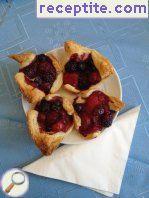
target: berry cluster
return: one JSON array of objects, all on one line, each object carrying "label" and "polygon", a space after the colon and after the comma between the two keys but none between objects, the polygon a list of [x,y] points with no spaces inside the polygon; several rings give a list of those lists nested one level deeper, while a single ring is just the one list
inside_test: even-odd
[{"label": "berry cluster", "polygon": [[64,84],[69,84],[73,86],[77,89],[82,90],[86,90],[92,85],[94,85],[101,81],[101,78],[99,72],[95,66],[92,59],[91,55],[90,53],[87,57],[86,54],[85,54],[80,57],[79,58],[78,54],[73,54],[70,58],[70,60],[66,63],[65,67],[64,80]]},{"label": "berry cluster", "polygon": [[41,90],[48,94],[56,78],[56,70],[52,63],[51,59],[47,56],[43,54],[39,54],[41,55],[37,55],[35,59],[32,63],[25,67],[20,69],[19,71],[24,73],[26,81],[34,87],[36,87]]},{"label": "berry cluster", "polygon": [[73,123],[73,119],[72,116],[68,115],[66,111],[64,109],[62,103],[62,98],[57,96],[52,99],[53,100],[48,101],[44,99],[43,99],[36,105],[35,110],[36,110],[40,113],[38,113],[38,117],[37,119],[40,126],[43,132],[44,131],[48,132],[51,134],[52,132],[55,133],[60,131],[65,132],[67,131],[72,124]]},{"label": "berry cluster", "polygon": [[100,91],[95,91],[86,99],[85,103],[77,103],[75,99],[74,104],[74,108],[77,113],[81,119],[81,125],[79,129],[80,133],[84,136],[86,136],[91,133],[101,130],[105,127],[107,127],[111,126],[115,111],[111,111],[109,107],[109,97],[102,92]]}]

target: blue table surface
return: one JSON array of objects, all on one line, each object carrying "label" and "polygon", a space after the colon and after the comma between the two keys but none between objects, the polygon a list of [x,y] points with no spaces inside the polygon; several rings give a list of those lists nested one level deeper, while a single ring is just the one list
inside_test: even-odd
[{"label": "blue table surface", "polygon": [[[128,198],[148,198],[149,196],[149,21],[138,19],[121,20],[103,19],[56,19],[52,20],[48,19],[36,19],[35,5],[33,0],[14,0],[13,4],[4,20],[0,25],[0,157],[0,175],[9,168],[19,166],[25,163],[33,160],[40,156],[40,153],[31,140],[27,132],[25,121],[25,116],[21,104],[21,96],[17,86],[14,80],[14,75],[18,69],[18,64],[8,58],[9,54],[27,51],[32,51],[39,53],[61,46],[66,39],[73,39],[87,46],[97,49],[111,60],[117,71],[121,80],[123,91],[123,100],[127,103],[124,111],[141,104],[141,111],[136,128],[123,179],[120,194],[113,197]],[[86,188],[76,185],[52,179],[48,179],[29,174],[30,184],[29,192],[23,197],[32,198],[48,198],[99,198],[106,197]],[[0,2],[0,17],[5,10],[6,4],[4,0]],[[5,197],[1,191],[0,197]]]}]

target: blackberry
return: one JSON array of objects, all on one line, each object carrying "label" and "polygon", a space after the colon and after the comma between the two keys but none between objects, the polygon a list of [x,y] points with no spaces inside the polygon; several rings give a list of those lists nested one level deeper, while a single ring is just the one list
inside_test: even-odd
[{"label": "blackberry", "polygon": [[58,111],[62,108],[62,104],[61,101],[57,100],[59,101],[55,101],[50,104],[52,105],[50,105],[52,110],[54,110]]},{"label": "blackberry", "polygon": [[80,62],[79,66],[78,67],[78,71],[81,72],[85,71],[86,67],[86,66],[85,62]]},{"label": "blackberry", "polygon": [[65,67],[65,71],[68,72],[76,72],[77,70],[77,66],[76,62],[72,61],[70,61],[66,63]]},{"label": "blackberry", "polygon": [[101,119],[101,120],[103,127],[110,127],[112,125],[113,117],[111,113],[110,112],[105,114],[104,114]]},{"label": "blackberry", "polygon": [[54,80],[53,76],[49,73],[45,74],[42,75],[42,80],[45,82],[50,82]]},{"label": "blackberry", "polygon": [[49,132],[53,129],[52,128],[50,125],[46,125],[46,126],[45,130]]},{"label": "blackberry", "polygon": [[75,110],[79,115],[82,111],[83,113],[84,108],[84,104],[78,103],[74,103],[74,108]]},{"label": "blackberry", "polygon": [[97,68],[95,66],[91,56],[86,60],[87,67],[90,72],[98,71],[97,70]]},{"label": "blackberry", "polygon": [[98,107],[98,113],[100,116],[104,114],[104,107],[102,105]]},{"label": "blackberry", "polygon": [[45,113],[49,113],[50,111],[50,105],[48,101],[44,99],[42,100],[41,101],[41,102],[36,105],[35,109],[40,112]]},{"label": "blackberry", "polygon": [[79,75],[78,88],[81,90],[87,90],[88,89],[90,85],[88,80],[88,76],[86,75]]},{"label": "blackberry", "polygon": [[47,82],[43,83],[41,87],[39,88],[46,93],[47,94],[48,94],[51,88],[52,84],[51,82]]},{"label": "blackberry", "polygon": [[39,86],[42,84],[42,80],[40,76],[37,76],[34,80],[34,81],[38,87]]},{"label": "blackberry", "polygon": [[36,77],[36,69],[37,71],[36,66],[32,65],[31,66],[27,66],[22,69],[19,70],[24,73],[27,77],[31,79]]},{"label": "blackberry", "polygon": [[37,56],[37,60],[42,62],[47,61],[48,57],[44,54],[40,54],[38,55]]}]

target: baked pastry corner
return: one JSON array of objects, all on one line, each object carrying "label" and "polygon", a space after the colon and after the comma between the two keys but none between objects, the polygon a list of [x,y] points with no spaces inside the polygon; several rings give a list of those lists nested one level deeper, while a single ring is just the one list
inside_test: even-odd
[{"label": "baked pastry corner", "polygon": [[[65,85],[64,83],[64,88],[68,90],[69,91],[76,93],[80,93],[79,92],[83,94],[91,90],[89,89],[93,89],[95,90],[99,88],[100,83],[111,75],[114,74],[114,68],[110,61],[97,51],[96,50],[85,47],[75,42],[76,41],[69,40],[64,43],[64,48],[66,53],[67,59],[65,58],[63,63],[64,73],[65,76],[65,69],[66,63],[67,65],[71,58],[71,57],[75,55],[78,55],[78,59],[79,57],[81,61],[85,61],[85,57],[87,60],[87,56],[91,56],[91,57],[96,68],[100,75],[100,81],[92,85],[90,85],[90,87],[84,90],[81,90],[72,85],[67,83]],[[76,62],[76,66],[77,68],[77,64]]]},{"label": "baked pastry corner", "polygon": [[[39,112],[36,110],[35,109],[35,103],[32,108],[28,111],[27,116],[27,121],[30,134],[37,147],[38,147],[43,154],[44,155],[50,155],[59,145],[62,142],[63,138],[71,132],[73,128],[73,123],[69,128],[66,132],[64,132],[60,131],[55,133],[51,131],[50,133],[41,129],[38,120],[38,116]],[[74,112],[73,106],[72,105],[67,98],[63,98],[63,107],[69,115],[72,115]],[[45,99],[48,101],[52,100],[55,97],[60,95],[56,94],[50,94],[45,97]]]},{"label": "baked pastry corner", "polygon": [[[105,94],[105,96],[109,98],[107,103],[109,110],[115,113],[121,110],[125,105],[125,103],[118,98],[111,96],[108,95],[103,92],[101,92]],[[82,122],[81,118],[75,108],[74,106],[75,111],[74,112],[74,125],[76,129],[80,134],[80,127],[82,126]],[[86,139],[92,139],[97,137],[102,131],[105,127],[102,126],[101,130],[96,130],[92,132],[88,132],[87,131],[86,135],[81,134]],[[86,103],[86,99],[91,95],[99,91],[93,91],[85,97],[84,98],[80,98],[82,97],[77,98],[75,102],[78,104],[84,104],[85,107],[87,107]],[[94,113],[97,109],[98,111],[98,106],[104,107],[103,106],[106,104],[98,104],[97,107],[95,105],[93,112],[87,111],[87,113],[84,112],[86,112],[84,109],[83,111],[83,115],[84,113],[91,116],[91,119],[93,119],[92,115],[94,115]],[[93,107],[95,102],[96,104],[96,100],[93,99]],[[84,120],[85,123],[88,122],[88,118],[85,122]],[[91,107],[91,104],[89,104],[89,107]],[[111,122],[111,124],[106,127],[108,127],[112,124]],[[105,105],[106,109],[108,108]],[[86,130],[88,131],[88,129]]]},{"label": "baked pastry corner", "polygon": [[[36,55],[32,53],[25,53],[21,54],[13,54],[9,56],[11,58],[18,62],[20,66],[20,68],[19,72],[15,75],[15,79],[17,83],[19,86],[20,90],[30,103],[35,103],[38,101],[47,94],[47,93],[45,93],[43,89],[41,89],[37,86],[35,86],[34,79],[36,78],[30,79],[23,71],[31,64],[36,64],[37,66],[37,63],[34,63],[36,60],[37,55]],[[52,93],[56,93],[60,88],[62,85],[63,81],[63,77],[62,68],[59,62],[56,57],[52,54],[44,54],[48,57],[49,57],[52,62],[52,64],[55,69],[56,73],[56,77],[48,93]],[[45,66],[43,63],[43,67]],[[42,74],[37,74],[40,75]]]}]

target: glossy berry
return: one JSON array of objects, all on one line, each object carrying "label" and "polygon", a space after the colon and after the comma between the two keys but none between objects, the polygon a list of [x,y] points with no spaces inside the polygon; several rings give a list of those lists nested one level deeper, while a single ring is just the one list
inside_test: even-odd
[{"label": "glossy berry", "polygon": [[103,127],[110,127],[112,125],[113,117],[111,113],[109,113],[111,112],[107,113],[103,115],[101,120]]},{"label": "glossy berry", "polygon": [[53,129],[52,128],[51,125],[49,125],[47,124],[45,128],[46,131],[49,132]]},{"label": "glossy berry", "polygon": [[59,120],[59,121],[52,125],[52,131],[58,132],[59,131],[63,131],[64,127],[65,127],[64,120]]},{"label": "glossy berry", "polygon": [[[47,94],[49,93],[50,89],[54,82],[56,78],[56,70],[52,63],[52,60],[47,56],[43,54],[39,54],[41,55],[37,55],[36,59],[29,65],[19,70],[19,71],[24,73],[25,75],[25,76],[29,78],[29,80],[25,81],[32,86],[38,88]],[[33,81],[28,81],[31,80]]]},{"label": "glossy berry", "polygon": [[105,111],[104,106],[100,105],[97,109],[99,116],[103,115]]},{"label": "glossy berry", "polygon": [[53,81],[52,77],[53,76],[49,73],[42,75],[42,78],[44,82],[48,82]]},{"label": "glossy berry", "polygon": [[101,118],[105,111],[104,107],[101,105],[99,106],[97,106],[94,110],[92,115],[92,119],[93,121],[96,126],[101,125]]},{"label": "glossy berry", "polygon": [[40,124],[44,124],[46,119],[46,115],[44,113],[40,113],[39,112],[38,117],[37,119]]},{"label": "glossy berry", "polygon": [[97,71],[96,66],[95,68],[94,63],[90,54],[87,60],[86,59],[86,64],[88,69],[90,72]]},{"label": "glossy berry", "polygon": [[43,62],[41,61],[47,61],[48,57],[44,54],[41,54],[37,55],[38,62],[39,61]]},{"label": "glossy berry", "polygon": [[36,105],[35,109],[39,111],[39,112],[46,113],[50,112],[50,105],[48,101],[44,99],[43,100],[42,99],[40,103]]},{"label": "glossy berry", "polygon": [[98,71],[94,71],[96,72],[92,72],[89,77],[89,82],[93,85],[98,83],[99,81],[100,83],[101,78]]},{"label": "glossy berry", "polygon": [[84,104],[78,103],[74,103],[74,108],[75,110],[79,115],[82,111],[83,113],[84,108]]},{"label": "glossy berry", "polygon": [[68,72],[76,72],[77,70],[77,66],[76,62],[72,61],[69,61],[65,66],[65,71]]},{"label": "glossy berry", "polygon": [[98,95],[97,95],[93,93],[87,98],[86,103],[86,107],[87,111],[91,113],[94,109],[96,107],[99,105],[99,100]]},{"label": "glossy berry", "polygon": [[56,71],[52,64],[48,62],[41,62],[38,67],[38,74],[40,75],[45,74],[51,72],[49,73],[53,72],[54,69],[56,74]]},{"label": "glossy berry", "polygon": [[65,73],[64,76],[64,84],[69,84],[75,87],[79,86],[78,85],[78,74],[76,73]]},{"label": "glossy berry", "polygon": [[65,109],[64,111],[63,107],[60,111],[58,111],[60,118],[67,121],[68,115],[66,111]]},{"label": "glossy berry", "polygon": [[82,125],[85,129],[89,127],[91,123],[91,119],[89,115],[85,113],[84,112],[81,116],[81,127]]},{"label": "glossy berry", "polygon": [[41,90],[42,90],[47,94],[48,94],[51,88],[52,84],[50,83],[43,83],[41,87],[40,86]]},{"label": "glossy berry", "polygon": [[51,109],[57,111],[58,111],[62,108],[62,104],[61,101],[57,100],[58,101],[51,102]]},{"label": "glossy berry", "polygon": [[58,122],[59,116],[59,115],[57,111],[49,111],[51,112],[47,114],[46,119],[46,123],[51,124],[49,125],[54,124],[57,120]]},{"label": "glossy berry", "polygon": [[85,63],[84,62],[80,62],[79,66],[78,67],[78,71],[82,72],[85,71],[86,67]]},{"label": "glossy berry", "polygon": [[87,90],[88,89],[90,85],[88,81],[88,76],[84,75],[79,75],[79,77],[78,86],[79,90]]},{"label": "glossy berry", "polygon": [[38,87],[39,86],[42,84],[42,80],[40,76],[37,76],[34,80],[34,81]]},{"label": "glossy berry", "polygon": [[36,67],[35,67],[31,65],[31,66],[24,67],[24,68],[20,70],[22,72],[29,78],[31,79],[36,77],[36,69],[37,71]]}]

